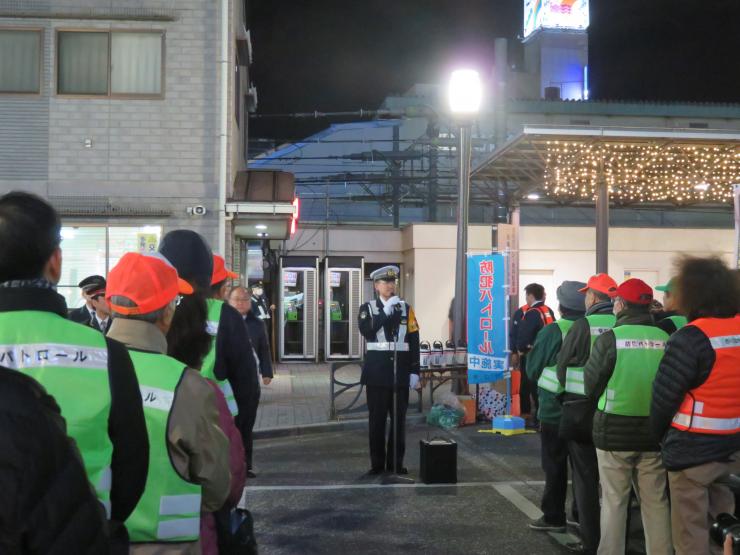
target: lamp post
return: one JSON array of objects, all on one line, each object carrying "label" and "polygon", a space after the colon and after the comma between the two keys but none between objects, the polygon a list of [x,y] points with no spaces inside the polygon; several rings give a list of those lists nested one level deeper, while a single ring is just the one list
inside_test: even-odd
[{"label": "lamp post", "polygon": [[452,72],[449,84],[449,95],[450,109],[456,122],[459,126],[458,141],[458,175],[459,183],[456,256],[454,319],[454,340],[456,345],[466,341],[467,305],[467,266],[469,203],[472,123],[480,108],[482,97],[482,87],[479,73],[470,69],[461,69]]}]

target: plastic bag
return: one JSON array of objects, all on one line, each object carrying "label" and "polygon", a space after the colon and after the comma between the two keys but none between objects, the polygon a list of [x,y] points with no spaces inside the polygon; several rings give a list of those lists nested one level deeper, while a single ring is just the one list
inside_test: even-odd
[{"label": "plastic bag", "polygon": [[453,429],[459,427],[465,416],[465,411],[458,401],[458,408],[453,408],[443,404],[435,404],[431,409],[426,422],[431,425],[440,427],[444,429]]}]

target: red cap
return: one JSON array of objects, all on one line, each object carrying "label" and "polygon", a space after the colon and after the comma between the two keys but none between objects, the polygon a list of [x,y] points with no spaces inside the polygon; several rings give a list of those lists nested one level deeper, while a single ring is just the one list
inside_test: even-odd
[{"label": "red cap", "polygon": [[617,287],[616,296],[630,303],[641,305],[649,305],[653,300],[653,289],[643,281],[637,278],[630,278]]},{"label": "red cap", "polygon": [[617,285],[616,281],[606,274],[601,273],[591,277],[588,281],[587,286],[578,291],[585,294],[590,289],[592,289],[608,295],[611,297],[615,296],[617,289]]},{"label": "red cap", "polygon": [[212,286],[229,278],[235,279],[239,277],[238,274],[227,269],[225,265],[225,259],[218,255],[213,255],[213,270],[211,282]]},{"label": "red cap", "polygon": [[[180,294],[193,294],[193,288],[185,281],[179,278],[177,270],[160,254],[144,255],[139,253],[129,252],[124,255],[113,269],[109,272],[106,295],[106,299],[114,312],[126,315],[145,314],[153,312],[164,307]],[[112,296],[120,296],[128,298],[135,303],[136,307],[124,307],[110,303]]]}]

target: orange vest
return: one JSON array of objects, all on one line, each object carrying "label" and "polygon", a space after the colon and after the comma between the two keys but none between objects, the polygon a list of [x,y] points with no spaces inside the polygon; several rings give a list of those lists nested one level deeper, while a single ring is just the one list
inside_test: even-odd
[{"label": "orange vest", "polygon": [[740,432],[740,314],[732,318],[703,318],[695,320],[689,324],[697,327],[708,337],[714,350],[716,358],[708,378],[703,384],[687,393],[678,411],[673,419],[672,426],[680,430],[698,433],[728,435]]},{"label": "orange vest", "polygon": [[[552,315],[551,309],[543,304],[535,308],[541,315],[544,325],[549,325],[555,321]],[[526,304],[520,307],[519,310],[522,310],[524,316],[530,310],[530,306]]]}]

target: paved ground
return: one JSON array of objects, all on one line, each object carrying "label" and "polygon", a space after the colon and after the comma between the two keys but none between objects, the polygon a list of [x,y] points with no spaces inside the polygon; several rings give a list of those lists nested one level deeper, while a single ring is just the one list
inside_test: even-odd
[{"label": "paved ground", "polygon": [[[330,364],[286,363],[275,364],[277,373],[270,386],[263,386],[255,429],[261,431],[310,425],[323,424],[331,421]],[[356,362],[337,371],[337,379],[345,383],[359,382],[360,368]],[[356,396],[358,389],[353,389],[342,394],[337,400],[337,406],[339,410],[349,407]],[[366,412],[361,408],[339,416],[339,420],[366,418]],[[424,391],[424,407],[427,411],[429,407],[428,386]],[[449,391],[449,384],[443,384],[438,392]],[[409,414],[419,414],[417,408],[410,407]],[[364,392],[357,403],[364,406]],[[412,394],[411,403],[417,403],[417,397]]]},{"label": "paved ground", "polygon": [[406,462],[413,476],[418,475],[419,439],[440,435],[452,437],[458,442],[458,485],[385,485],[382,480],[361,477],[368,467],[366,430],[257,440],[255,459],[258,477],[248,483],[243,502],[254,514],[260,551],[265,554],[415,553],[448,554],[550,554],[567,553],[560,543],[575,540],[572,536],[550,535],[529,530],[526,525],[529,519],[541,516],[538,507],[543,485],[539,462],[539,438],[536,434],[507,438],[477,432],[477,428],[469,427],[448,433],[425,425],[410,426]]}]

